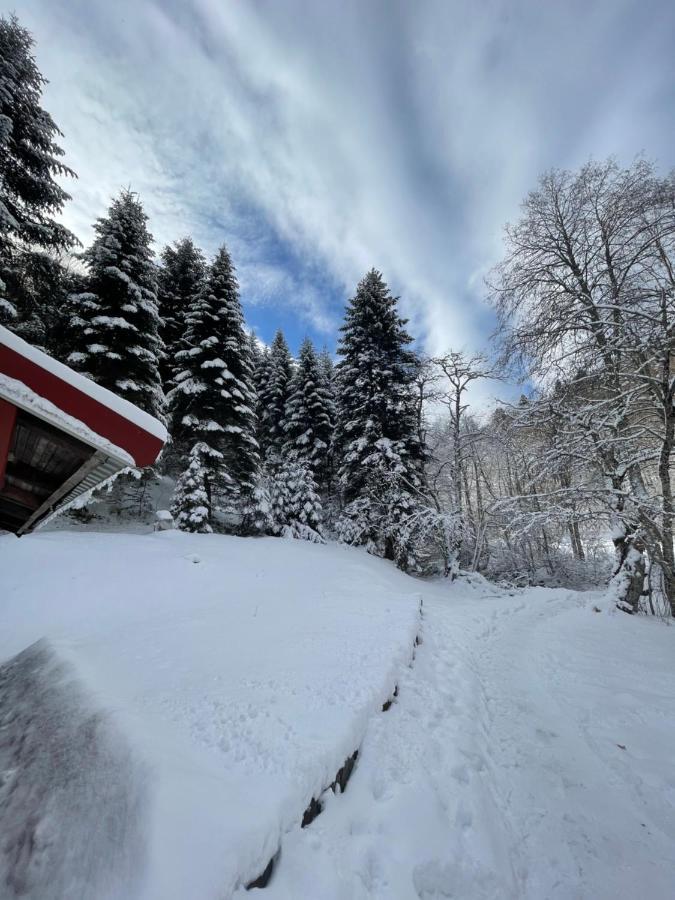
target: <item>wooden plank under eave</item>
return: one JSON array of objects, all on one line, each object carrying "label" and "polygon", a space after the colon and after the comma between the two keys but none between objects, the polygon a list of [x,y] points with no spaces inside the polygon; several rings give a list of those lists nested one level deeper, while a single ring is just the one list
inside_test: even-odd
[{"label": "wooden plank under eave", "polygon": [[44,501],[41,505],[19,529],[16,533],[20,536],[29,532],[43,518],[58,506],[60,500],[65,496],[81,481],[107,459],[106,455],[101,451],[95,451],[90,458],[86,461],[62,484],[60,488]]},{"label": "wooden plank under eave", "polygon": [[0,490],[4,487],[6,469],[8,457],[11,446],[17,414],[17,407],[0,397]]}]

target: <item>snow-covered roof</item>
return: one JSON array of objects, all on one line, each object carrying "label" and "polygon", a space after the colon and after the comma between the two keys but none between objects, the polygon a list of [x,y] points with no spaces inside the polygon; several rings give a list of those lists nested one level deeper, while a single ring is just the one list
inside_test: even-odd
[{"label": "snow-covered roof", "polygon": [[[19,404],[43,418],[47,418],[96,447],[100,445],[100,439],[92,441],[92,432],[110,445],[123,451],[122,458],[130,456],[138,467],[154,463],[167,437],[166,428],[162,423],[144,411],[29,344],[4,327],[0,326],[0,372],[5,378],[22,384],[26,390],[22,390],[23,399],[32,394],[33,398],[29,408],[24,401]],[[82,424],[73,431],[73,420]],[[62,422],[53,420],[60,415]]]},{"label": "snow-covered roof", "polygon": [[126,466],[134,466],[135,460],[127,451],[107,440],[94,431],[81,421],[65,413],[50,401],[37,394],[20,381],[9,377],[0,372],[0,396],[16,406],[55,426],[114,458]]}]

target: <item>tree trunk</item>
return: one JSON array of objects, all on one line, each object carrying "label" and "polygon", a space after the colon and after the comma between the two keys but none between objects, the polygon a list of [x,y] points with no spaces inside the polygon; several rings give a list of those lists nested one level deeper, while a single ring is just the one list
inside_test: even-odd
[{"label": "tree trunk", "polygon": [[574,558],[581,561],[585,559],[585,554],[580,535],[578,524],[575,519],[569,523],[568,528],[570,536],[571,545]]},{"label": "tree trunk", "polygon": [[629,536],[614,538],[614,543],[617,556],[617,565],[612,581],[613,586],[616,593],[616,606],[621,610],[630,614],[636,614],[639,610],[639,601],[644,589],[645,569],[644,545],[638,540],[631,540]]},{"label": "tree trunk", "polygon": [[664,435],[660,451],[658,469],[662,495],[662,545],[664,584],[672,616],[675,616],[675,557],[673,543],[673,522],[674,518],[673,497],[670,470],[670,461],[675,441],[675,419],[673,381],[671,370],[671,355],[668,349],[665,355],[662,374],[664,397]]}]

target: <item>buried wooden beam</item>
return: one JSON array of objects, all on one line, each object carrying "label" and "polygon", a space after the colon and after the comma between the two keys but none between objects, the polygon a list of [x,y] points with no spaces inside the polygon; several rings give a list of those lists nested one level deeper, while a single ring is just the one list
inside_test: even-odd
[{"label": "buried wooden beam", "polygon": [[[359,752],[358,748],[353,754],[346,759],[343,765],[337,772],[334,780],[325,790],[331,789],[336,795],[338,787],[343,794],[353,773]],[[279,858],[281,851],[280,847],[260,875],[253,881],[246,885],[246,890],[266,887],[270,880],[276,863]],[[324,809],[320,799],[312,797],[302,816],[301,828],[305,828],[313,822]],[[385,702],[382,708],[383,712],[388,710],[399,693],[398,685],[396,684],[391,698]],[[422,643],[421,637],[417,634],[412,650],[412,660],[415,660],[415,648]],[[423,602],[421,596],[419,612],[421,619]]]},{"label": "buried wooden beam", "polygon": [[398,685],[395,686],[392,696],[383,704],[382,711],[384,712],[388,711],[391,707],[394,701],[394,699],[398,697]]},{"label": "buried wooden beam", "polygon": [[280,855],[280,851],[279,849],[269,861],[269,862],[261,874],[255,879],[247,884],[245,887],[246,891],[256,888],[263,888],[267,886],[271,878],[275,865]]}]

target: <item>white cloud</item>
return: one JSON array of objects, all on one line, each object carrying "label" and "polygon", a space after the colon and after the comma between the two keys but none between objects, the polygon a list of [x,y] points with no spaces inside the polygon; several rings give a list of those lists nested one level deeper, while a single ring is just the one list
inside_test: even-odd
[{"label": "white cloud", "polygon": [[[543,167],[578,164],[593,153],[669,152],[664,117],[671,108],[644,101],[671,84],[673,61],[666,55],[668,30],[641,5],[624,0],[593,4],[512,3],[508,0],[444,2],[247,3],[201,0],[190,3],[119,0],[115,5],[66,0],[26,0],[20,14],[36,35],[39,64],[52,81],[45,101],[66,134],[67,159],[79,174],[66,220],[86,241],[91,222],[121,185],[140,192],[159,243],[190,233],[209,250],[227,240],[248,293],[261,302],[287,302],[309,325],[325,333],[335,329],[339,314],[311,277],[322,270],[350,296],[359,277],[372,265],[382,270],[430,351],[485,345],[491,321],[483,302],[483,275],[500,253],[501,224],[517,215],[518,203]],[[300,268],[278,260],[259,231],[267,223],[304,263]],[[620,53],[630,44],[633,56]]]}]

